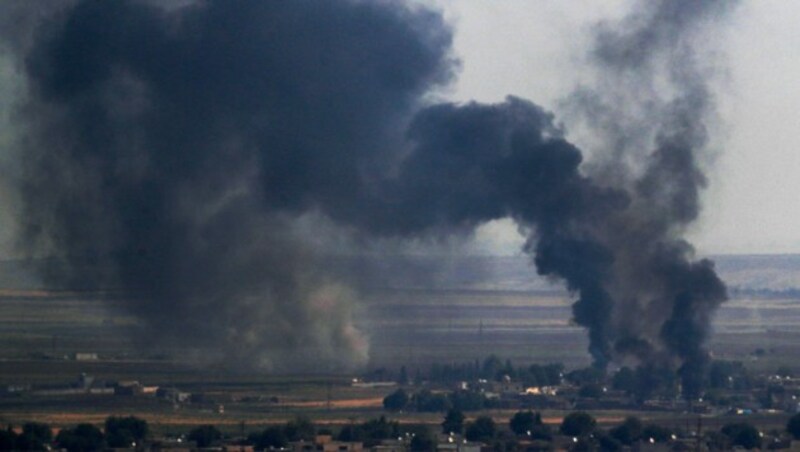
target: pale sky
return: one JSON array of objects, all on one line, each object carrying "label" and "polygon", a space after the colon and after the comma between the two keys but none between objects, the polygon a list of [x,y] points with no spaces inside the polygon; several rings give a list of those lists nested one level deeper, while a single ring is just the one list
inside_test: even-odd
[{"label": "pale sky", "polygon": [[[719,72],[710,83],[717,97],[721,124],[714,128],[713,147],[719,151],[708,175],[709,187],[704,196],[705,210],[690,237],[702,254],[737,253],[800,253],[800,95],[800,2],[777,0],[744,1],[718,30],[711,45],[719,52]],[[586,71],[585,57],[591,41],[590,26],[599,20],[617,18],[624,14],[629,1],[489,0],[438,0],[455,30],[455,49],[462,62],[462,69],[455,88],[448,96],[456,100],[500,101],[508,94],[525,97],[557,113],[559,101],[569,94]],[[520,243],[512,224],[504,222],[483,228],[477,248],[514,252]]]}]

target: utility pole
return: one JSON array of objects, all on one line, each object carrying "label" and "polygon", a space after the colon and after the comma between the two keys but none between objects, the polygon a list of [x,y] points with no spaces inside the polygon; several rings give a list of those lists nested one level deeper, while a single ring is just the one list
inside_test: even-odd
[{"label": "utility pole", "polygon": [[697,426],[696,447],[696,451],[699,452],[702,450],[701,447],[702,419],[702,415],[698,415]]},{"label": "utility pole", "polygon": [[479,322],[478,336],[479,342],[479,348],[478,346],[479,354],[479,358],[480,360],[480,355],[486,355],[484,348],[483,331],[483,319],[481,318]]}]

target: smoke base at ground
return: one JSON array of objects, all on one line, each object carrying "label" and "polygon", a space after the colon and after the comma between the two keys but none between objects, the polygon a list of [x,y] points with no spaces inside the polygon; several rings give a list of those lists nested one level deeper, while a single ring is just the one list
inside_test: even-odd
[{"label": "smoke base at ground", "polygon": [[[302,367],[304,362],[323,362],[332,368],[357,366],[366,359],[367,339],[354,328],[349,316],[364,276],[331,271],[313,237],[337,239],[342,252],[401,250],[408,242],[437,244],[467,238],[478,226],[510,216],[527,238],[525,247],[540,274],[564,281],[577,298],[573,311],[576,322],[588,328],[591,352],[598,366],[629,358],[680,368],[688,394],[697,393],[710,317],[727,295],[709,260],[694,261],[692,247],[681,238],[686,226],[697,218],[705,180],[696,160],[707,142],[704,121],[713,116],[713,104],[692,51],[692,34],[724,13],[717,2],[642,2],[623,23],[599,26],[595,55],[599,85],[580,89],[572,99],[575,111],[589,112],[607,157],[587,168],[580,150],[568,141],[550,113],[516,96],[494,105],[437,103],[429,94],[448,85],[457,71],[450,30],[438,13],[388,2],[194,2],[163,8],[148,2],[84,2],[41,11],[35,27],[5,38],[25,76],[28,90],[17,119],[24,127],[13,164],[19,167],[21,243],[28,254],[51,256],[41,270],[52,284],[79,288],[115,287],[129,294],[129,309],[151,326],[153,341],[194,344],[207,359],[251,363],[266,369]],[[623,77],[639,99],[612,88],[615,77]],[[665,80],[671,86],[668,96],[654,88]]]}]

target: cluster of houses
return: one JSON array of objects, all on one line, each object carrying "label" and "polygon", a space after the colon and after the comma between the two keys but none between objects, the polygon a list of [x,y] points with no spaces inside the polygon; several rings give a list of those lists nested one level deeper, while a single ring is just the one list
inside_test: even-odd
[{"label": "cluster of houses", "polygon": [[99,380],[92,376],[82,372],[75,381],[62,384],[34,385],[27,384],[23,385],[9,385],[5,387],[5,395],[12,395],[50,396],[48,397],[80,395],[133,396],[150,396],[180,404],[195,402],[199,401],[200,396],[173,388],[143,385],[139,381],[133,380],[110,381],[104,380]]},{"label": "cluster of houses", "polygon": [[[411,450],[411,437],[407,436],[395,439],[387,439],[374,446],[366,446],[361,442],[353,442],[337,441],[330,435],[316,435],[313,441],[297,441],[291,442],[285,447],[279,450],[296,452],[407,452]],[[469,442],[460,438],[444,436],[440,435],[437,443],[436,450],[446,452],[478,452],[490,450],[485,445]],[[182,438],[154,440],[150,444],[150,450],[160,450],[172,452],[189,452],[198,450],[196,443]],[[255,447],[235,439],[201,449],[210,451],[247,452],[255,452]]]},{"label": "cluster of houses", "polygon": [[456,391],[477,391],[493,402],[494,407],[507,409],[566,410],[621,410],[683,412],[714,415],[727,414],[747,415],[762,412],[771,412],[800,413],[800,378],[796,377],[773,375],[764,375],[753,379],[752,385],[747,388],[730,387],[717,389],[709,393],[707,397],[689,401],[679,397],[655,397],[641,401],[623,390],[610,388],[610,385],[599,385],[595,391],[584,391],[581,387],[564,381],[558,386],[535,386],[529,387],[506,377],[498,381],[480,379],[473,382],[461,381],[449,388]]},{"label": "cluster of houses", "polygon": [[[409,452],[413,450],[410,436],[384,440],[377,445],[367,446],[361,442],[350,442],[338,441],[329,435],[317,435],[313,441],[294,441],[279,450],[295,452]],[[150,444],[150,450],[159,450],[173,452],[187,452],[201,450],[235,452],[256,452],[255,446],[232,440],[204,448],[198,449],[195,443],[182,439],[167,440],[155,441]],[[708,444],[704,441],[698,441],[698,437],[675,437],[668,442],[655,442],[645,439],[630,446],[623,446],[621,451],[654,452],[663,452],[679,450],[688,451],[692,450],[709,451]],[[514,450],[529,451],[560,451],[581,450],[578,438],[566,436],[555,436],[549,441],[543,441],[520,439],[516,442]],[[476,442],[468,442],[459,435],[438,435],[434,447],[437,452],[490,452],[496,450],[493,446]],[[788,439],[764,438],[765,449],[776,450],[799,450],[800,442]],[[744,450],[739,447],[733,450]]]}]

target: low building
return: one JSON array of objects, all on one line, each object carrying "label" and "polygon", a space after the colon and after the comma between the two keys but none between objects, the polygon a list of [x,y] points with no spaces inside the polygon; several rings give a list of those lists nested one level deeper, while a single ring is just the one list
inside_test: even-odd
[{"label": "low building", "polygon": [[480,452],[482,447],[482,443],[472,442],[468,442],[462,435],[456,434],[440,434],[437,438],[437,451],[469,452]]},{"label": "low building", "polygon": [[81,352],[77,352],[72,355],[73,360],[78,361],[95,361],[99,360],[99,357],[97,353]]},{"label": "low building", "polygon": [[363,443],[359,442],[346,442],[334,441],[331,435],[317,435],[313,442],[309,441],[303,441],[291,442],[288,449],[296,452],[307,451],[332,452],[363,452]]},{"label": "low building", "polygon": [[191,399],[191,393],[180,391],[174,388],[158,388],[156,391],[156,397],[172,401],[176,403],[188,403]]},{"label": "low building", "polygon": [[115,385],[114,392],[115,395],[133,396],[140,395],[144,394],[144,388],[138,381],[133,380],[129,381],[120,381]]}]

